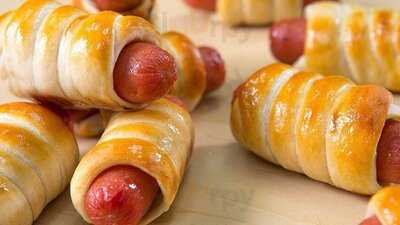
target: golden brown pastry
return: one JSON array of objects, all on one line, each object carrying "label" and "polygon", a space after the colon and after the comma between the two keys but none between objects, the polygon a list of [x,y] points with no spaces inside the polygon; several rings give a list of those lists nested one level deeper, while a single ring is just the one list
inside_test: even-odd
[{"label": "golden brown pastry", "polygon": [[399,66],[398,62],[400,57],[399,46],[397,39],[399,35],[399,14],[395,11],[387,9],[375,8],[368,8],[360,6],[330,2],[323,2],[314,4],[306,8],[307,30],[304,54],[296,64],[300,68],[315,71],[324,74],[342,74],[347,76],[359,84],[376,84],[381,85],[393,91],[400,91]]},{"label": "golden brown pastry", "polygon": [[[178,77],[176,82],[170,93],[170,94],[179,98],[186,106],[190,112],[195,109],[207,93],[207,88],[210,86],[209,77],[217,77],[214,79],[220,79],[220,74],[223,74],[222,83],[218,82],[214,85],[215,89],[211,89],[209,92],[214,91],[220,87],[224,81],[225,73],[224,63],[219,55],[216,59],[212,57],[202,55],[200,50],[208,47],[202,47],[198,48],[188,37],[181,33],[171,31],[162,34],[163,40],[163,47],[176,59],[178,70]],[[104,126],[101,122],[101,118],[98,113],[75,124],[75,131],[78,136],[85,137],[96,137],[101,135],[104,130]],[[213,74],[206,70],[207,66],[207,62],[204,61],[211,59],[212,62],[208,64],[218,65],[216,67],[223,67],[223,72],[218,71]],[[210,50],[215,52],[215,50]]]},{"label": "golden brown pastry", "polygon": [[[93,207],[93,204],[88,203],[88,195],[93,192],[93,185],[97,185],[97,180],[108,170],[120,166],[127,166],[140,169],[156,181],[161,191],[149,210],[140,221],[140,224],[148,224],[170,208],[180,185],[190,156],[193,143],[193,128],[189,113],[180,106],[167,99],[162,99],[153,103],[144,110],[135,112],[124,112],[113,115],[102,137],[95,147],[86,154],[80,162],[71,182],[71,196],[75,207],[82,217],[89,223],[104,224],[104,222],[98,222],[97,216],[93,222],[89,214],[101,210],[101,206]],[[122,224],[118,212],[122,211],[118,207],[123,207],[127,204],[121,203],[111,211],[107,210],[106,220],[113,224]],[[113,175],[113,179],[103,185],[107,185],[111,182],[117,182],[119,175]],[[99,190],[104,193],[105,186]],[[135,209],[128,211],[134,214]],[[128,217],[125,213],[122,217]],[[124,220],[126,222],[133,222]]]},{"label": "golden brown pastry", "polygon": [[232,103],[231,126],[235,138],[245,147],[266,160],[290,170],[305,174],[311,178],[350,191],[362,194],[372,194],[382,187],[377,180],[377,147],[387,119],[399,120],[400,111],[398,107],[392,104],[392,94],[383,88],[371,85],[357,86],[347,79],[339,76],[324,76],[311,72],[302,72],[284,64],[273,64],[259,70],[236,90]]},{"label": "golden brown pastry", "polygon": [[196,45],[187,37],[184,34],[176,32],[168,32],[163,34],[163,45],[165,49],[173,55],[177,63],[178,69],[178,78],[171,92],[171,94],[183,100],[191,112],[198,104],[202,98],[205,92],[207,84],[205,65],[200,52]]},{"label": "golden brown pastry", "polygon": [[[80,9],[69,6],[64,6],[53,0],[28,0],[19,8],[2,17],[0,23],[0,38],[1,42],[0,53],[0,73],[8,80],[11,91],[19,97],[32,98],[53,102],[70,108],[81,109],[99,108],[115,110],[136,109],[144,107],[146,102],[134,102],[128,101],[117,93],[119,86],[114,84],[114,68],[121,52],[128,45],[133,48],[129,54],[145,52],[129,43],[142,42],[151,43],[155,46],[161,46],[161,37],[151,24],[141,18],[132,16],[124,16],[111,12],[101,12],[97,14],[88,14]],[[175,70],[175,63],[169,59],[168,73],[171,68]],[[161,82],[165,86],[167,91],[173,82]],[[150,63],[149,67],[163,68],[164,65],[156,66]],[[168,74],[159,77],[170,77]],[[172,75],[170,81],[174,81]]]},{"label": "golden brown pastry", "polygon": [[78,148],[72,133],[62,119],[51,111],[39,105],[31,103],[10,103],[0,105],[0,224],[5,225],[31,225],[37,218],[47,204],[58,196],[68,185],[75,168],[78,163],[79,155]]},{"label": "golden brown pastry", "polygon": [[[125,15],[132,15],[142,17],[148,19],[149,19],[155,3],[155,0],[137,0],[133,3],[129,4],[129,1],[125,1],[125,6],[120,6],[116,8],[121,8],[121,10],[116,10],[115,6],[114,9],[106,9],[109,10],[115,10]],[[104,10],[104,9],[99,8],[99,5],[93,0],[72,0],[72,5],[76,6],[87,11],[91,13],[95,13]],[[101,0],[101,2],[110,2],[108,3],[103,3],[103,5],[111,5],[113,1],[117,1],[117,0]],[[133,5],[130,8],[129,5]],[[123,1],[119,0],[118,1],[123,2]]]},{"label": "golden brown pastry", "polygon": [[218,0],[217,7],[217,12],[219,17],[222,22],[226,24],[231,26],[242,25],[265,25],[270,23],[276,21],[283,19],[299,17],[302,13],[303,7],[303,1],[301,0],[231,0]]},{"label": "golden brown pastry", "polygon": [[400,225],[400,186],[391,186],[393,187],[388,187],[381,190],[376,194],[372,198],[369,203],[366,218],[360,225]]}]

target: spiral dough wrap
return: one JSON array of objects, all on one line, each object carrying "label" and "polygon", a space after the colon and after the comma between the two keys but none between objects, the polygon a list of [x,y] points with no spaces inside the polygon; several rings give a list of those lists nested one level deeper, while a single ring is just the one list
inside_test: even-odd
[{"label": "spiral dough wrap", "polygon": [[303,1],[301,0],[231,0],[219,0],[217,4],[217,9],[220,20],[224,23],[232,26],[239,25],[264,25],[276,21],[283,19],[300,17],[303,7]]},{"label": "spiral dough wrap", "polygon": [[231,125],[234,136],[243,145],[258,155],[271,162],[282,166],[287,169],[301,173],[319,181],[331,184],[337,187],[350,191],[363,194],[374,194],[380,187],[377,181],[376,166],[376,155],[377,145],[386,120],[390,118],[397,119],[400,111],[392,102],[392,96],[386,89],[376,86],[357,86],[345,78],[338,76],[330,76],[326,77],[310,72],[300,72],[287,65],[281,64],[273,64],[258,71],[236,90],[232,104]]},{"label": "spiral dough wrap", "polygon": [[346,75],[359,84],[376,84],[381,85],[393,91],[400,91],[400,81],[399,77],[400,71],[400,42],[398,41],[400,36],[400,15],[395,11],[377,8],[368,8],[360,6],[330,2],[325,2],[312,5],[306,8],[307,28],[307,36],[304,53],[297,63],[297,67],[318,72],[324,74],[341,74]]},{"label": "spiral dough wrap", "polygon": [[59,195],[68,185],[78,161],[79,155],[78,148],[72,133],[62,119],[50,111],[41,106],[30,103],[11,103],[0,106],[0,224],[5,225],[30,225],[39,215],[45,206]]},{"label": "spiral dough wrap", "polygon": [[193,141],[193,128],[189,113],[179,106],[166,99],[160,99],[143,110],[135,112],[124,112],[113,115],[102,137],[95,147],[88,152],[80,162],[71,182],[71,195],[74,206],[77,210],[87,222],[91,222],[85,211],[84,204],[85,195],[93,181],[102,171],[117,165],[129,165],[142,170],[156,179],[161,190],[161,194],[152,207],[142,220],[140,224],[147,224],[169,209],[175,197],[184,174],[191,152]]},{"label": "spiral dough wrap", "polygon": [[0,71],[8,80],[11,91],[18,96],[23,97],[45,99],[72,108],[80,109],[101,108],[118,111],[126,108],[133,109],[141,108],[144,104],[132,104],[122,99],[116,94],[113,84],[113,69],[120,52],[127,44],[137,41],[144,41],[159,45],[161,38],[150,23],[138,17],[126,16],[111,12],[103,12],[96,14],[88,14],[76,8],[69,6],[64,6],[52,0],[29,0],[20,7],[1,18],[0,27]]}]

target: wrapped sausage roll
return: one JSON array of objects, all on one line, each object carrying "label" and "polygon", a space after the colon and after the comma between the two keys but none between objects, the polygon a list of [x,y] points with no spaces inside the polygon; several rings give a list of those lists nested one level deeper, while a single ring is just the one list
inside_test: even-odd
[{"label": "wrapped sausage roll", "polygon": [[[177,80],[170,93],[170,94],[179,98],[185,105],[190,112],[196,108],[206,94],[213,92],[220,88],[223,84],[225,80],[225,63],[218,51],[210,47],[204,46],[198,47],[187,37],[183,34],[171,31],[163,34],[163,46],[175,59],[177,63],[178,73]],[[86,137],[97,137],[104,131],[104,127],[101,122],[101,118],[98,113],[77,121],[75,127],[75,131],[79,136]],[[103,122],[107,123],[107,117],[105,122],[103,116]]]},{"label": "wrapped sausage roll", "polygon": [[1,53],[0,72],[8,80],[11,91],[18,96],[56,103],[70,108],[79,109],[101,108],[117,111],[127,109],[138,109],[144,107],[148,102],[160,98],[168,92],[176,79],[176,66],[172,56],[160,48],[161,37],[151,24],[141,18],[132,16],[124,16],[109,11],[96,14],[88,14],[76,8],[69,6],[64,6],[52,0],[28,0],[19,8],[1,17],[0,26]]},{"label": "wrapped sausage roll", "polygon": [[0,105],[0,224],[5,225],[31,225],[37,218],[47,204],[58,196],[67,186],[78,163],[79,155],[78,148],[72,133],[62,119],[51,111],[39,105],[31,103],[11,103],[9,104]]},{"label": "wrapped sausage roll", "polygon": [[342,74],[347,76],[356,82],[362,84],[376,84],[381,85],[393,91],[400,92],[399,65],[398,61],[400,56],[399,45],[397,40],[399,35],[399,14],[395,11],[387,9],[375,8],[370,8],[346,4],[340,4],[332,2],[324,2],[309,6],[306,10],[307,27],[304,53],[295,66],[325,74]]},{"label": "wrapped sausage roll", "polygon": [[[302,72],[284,64],[274,64],[261,69],[253,75],[236,90],[232,103],[231,128],[236,139],[245,147],[266,160],[290,170],[305,174],[311,178],[353,192],[363,194],[373,194],[388,182],[400,183],[400,179],[394,173],[386,174],[399,164],[395,159],[399,158],[396,146],[396,138],[400,137],[399,120],[400,111],[398,106],[392,104],[392,96],[389,91],[377,86],[356,86],[348,79],[338,76],[324,76],[311,72]],[[395,129],[389,127],[390,123],[394,123]],[[390,154],[394,157],[383,157]]]},{"label": "wrapped sausage roll", "polygon": [[[88,152],[80,162],[71,182],[71,195],[75,208],[86,221],[97,225],[104,224],[148,224],[169,209],[175,197],[182,179],[190,156],[193,143],[193,129],[190,116],[186,110],[169,100],[162,99],[155,102],[142,111],[132,112],[124,112],[113,115],[102,137],[95,147]],[[146,195],[140,198],[134,197],[151,191],[155,196],[151,198]],[[129,197],[131,191],[140,190],[133,196]],[[118,200],[118,204],[112,205],[114,197]],[[126,180],[130,180],[125,188],[123,187]],[[108,196],[107,201],[101,196]],[[155,192],[159,187],[160,193]],[[133,174],[131,179],[128,174]],[[134,180],[139,175],[140,179]],[[134,185],[134,189],[128,188]],[[128,172],[129,168],[133,171]]]}]

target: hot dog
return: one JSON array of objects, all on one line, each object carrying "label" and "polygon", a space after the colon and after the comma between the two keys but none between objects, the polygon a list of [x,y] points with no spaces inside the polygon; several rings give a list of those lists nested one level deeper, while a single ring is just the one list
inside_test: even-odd
[{"label": "hot dog", "polygon": [[377,156],[377,167],[378,179],[379,183],[383,184],[387,184],[392,183],[400,184],[400,122],[393,120],[387,120],[384,128],[378,145]]},{"label": "hot dog", "polygon": [[190,6],[194,8],[204,10],[211,11],[215,11],[216,9],[216,0],[185,0],[186,3]]},{"label": "hot dog", "polygon": [[159,187],[155,179],[141,170],[131,166],[115,166],[103,172],[95,179],[85,197],[85,208],[89,217],[95,225],[107,225],[111,224],[116,225],[137,225],[141,219],[147,212],[155,198],[159,190]]},{"label": "hot dog", "polygon": [[122,12],[127,11],[141,4],[143,0],[98,0],[93,0],[94,2],[100,10],[110,10],[118,12]]},{"label": "hot dog", "polygon": [[218,89],[224,83],[225,79],[225,65],[223,60],[221,56],[218,51],[213,48],[205,46],[201,46],[203,47],[199,47],[200,52],[206,69],[207,81],[206,93],[209,93]]},{"label": "hot dog", "polygon": [[305,18],[300,18],[296,19],[289,19],[274,23],[270,29],[270,44],[271,50],[274,56],[280,61],[288,64],[292,64],[297,61],[299,57],[303,54],[304,50],[305,41],[306,35],[306,22]]},{"label": "hot dog", "polygon": [[[302,54],[303,56],[306,37],[306,29],[307,24],[305,18],[297,18],[293,19],[289,19],[276,22],[271,26],[270,31],[270,44],[271,50],[274,56],[280,61],[288,64],[292,64],[298,60]],[[303,2],[305,6],[320,0],[308,0]]]},{"label": "hot dog", "polygon": [[153,44],[147,43],[133,43],[126,46],[122,51],[117,60],[114,70],[114,88],[117,94],[123,99],[132,103],[140,103],[152,101],[161,97],[168,93],[177,78],[177,68],[173,57],[169,53]]},{"label": "hot dog", "polygon": [[381,224],[379,220],[376,216],[371,216],[373,217],[370,217],[366,219],[361,223],[359,224],[362,225],[381,225]]}]

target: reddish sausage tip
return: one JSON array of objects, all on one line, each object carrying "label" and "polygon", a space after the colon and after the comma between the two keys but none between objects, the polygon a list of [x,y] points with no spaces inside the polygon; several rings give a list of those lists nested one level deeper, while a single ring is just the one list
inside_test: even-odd
[{"label": "reddish sausage tip", "polygon": [[377,170],[378,180],[380,184],[384,184],[393,183],[400,184],[400,122],[395,120],[387,120],[386,122],[379,141],[377,151]]},{"label": "reddish sausage tip", "polygon": [[90,187],[85,197],[85,209],[92,223],[96,225],[137,225],[140,221],[142,217],[146,214],[159,191],[159,187],[155,179],[141,170],[131,166],[116,166],[108,169],[101,173],[95,180]]},{"label": "reddish sausage tip", "polygon": [[124,48],[119,56],[114,69],[114,86],[115,90],[120,97],[125,100],[132,103],[144,103],[158,99],[168,93],[177,78],[177,67],[173,57],[169,53],[155,45],[150,43],[138,42],[140,43],[131,43]]},{"label": "reddish sausage tip", "polygon": [[306,22],[305,18],[294,19],[284,20],[280,22],[274,23],[270,29],[270,38],[271,50],[274,56],[280,61],[288,64],[292,64],[296,62],[299,57],[303,54],[304,50],[305,41],[306,35]]},{"label": "reddish sausage tip", "polygon": [[373,217],[370,217],[366,219],[361,223],[358,225],[381,225],[381,224],[379,220],[376,216],[371,216]]},{"label": "reddish sausage tip", "polygon": [[194,8],[199,9],[210,11],[215,11],[216,9],[216,0],[185,0],[186,3],[190,6]]},{"label": "reddish sausage tip", "polygon": [[224,61],[218,51],[213,48],[204,46],[203,46],[199,48],[201,55],[205,65],[207,77],[207,84],[206,93],[208,93],[216,90],[223,85],[223,84],[225,80],[225,73],[226,75],[225,65]]},{"label": "reddish sausage tip", "polygon": [[98,8],[98,9],[102,11],[107,10],[119,12],[124,12],[133,9],[140,4],[144,0],[93,0],[96,5]]}]

